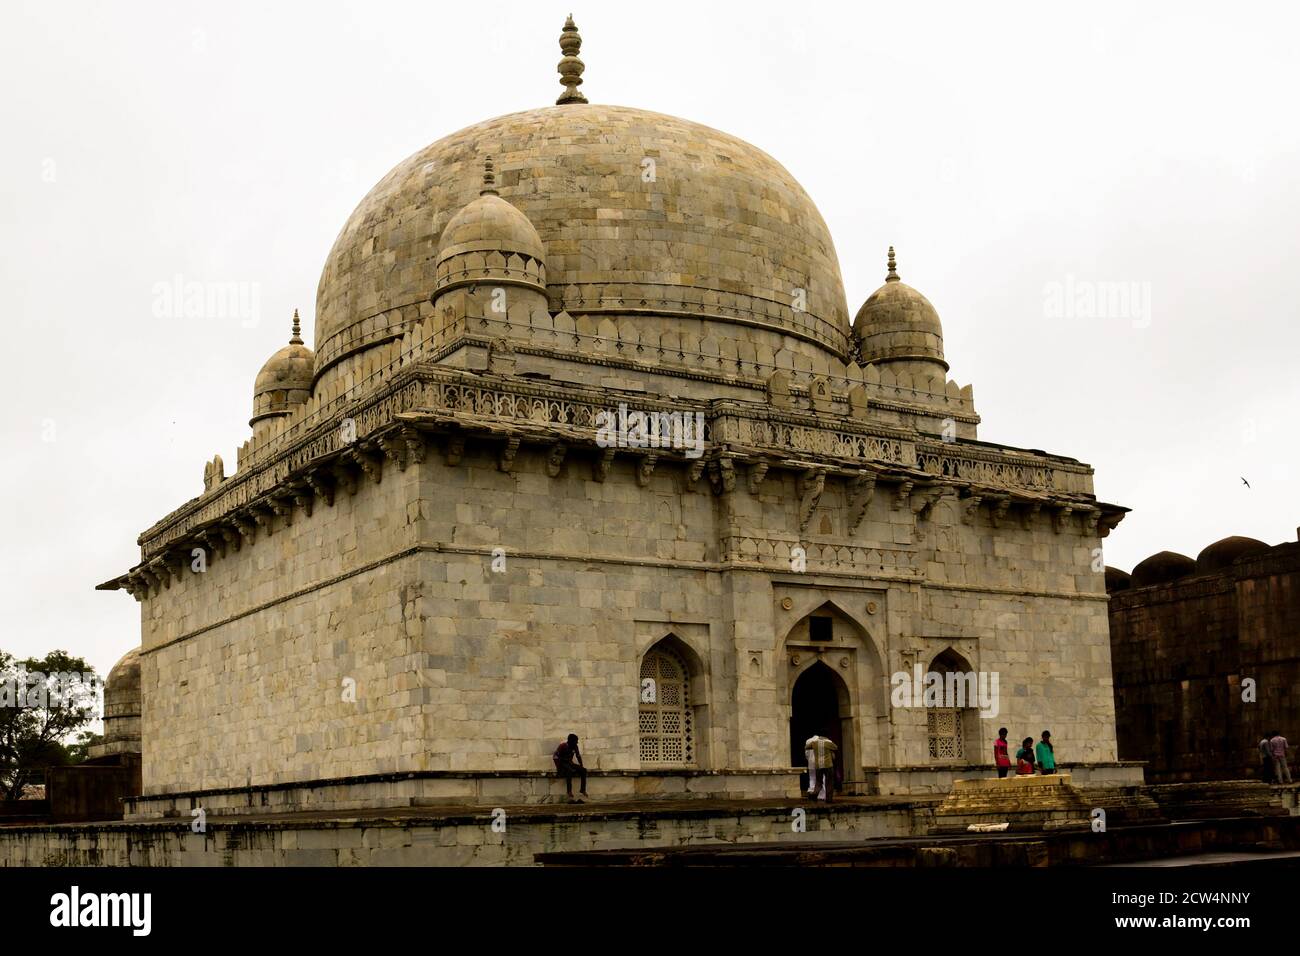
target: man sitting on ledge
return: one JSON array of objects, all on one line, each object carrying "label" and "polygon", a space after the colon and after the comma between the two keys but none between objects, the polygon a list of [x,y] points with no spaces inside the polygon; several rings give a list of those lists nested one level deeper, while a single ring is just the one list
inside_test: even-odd
[{"label": "man sitting on ledge", "polygon": [[[587,797],[587,775],[578,746],[579,740],[577,735],[572,733],[554,750],[553,759],[558,773],[565,780],[567,797],[570,802],[583,803],[582,797]],[[575,799],[572,790],[572,781],[575,776],[580,779],[580,797]]]}]

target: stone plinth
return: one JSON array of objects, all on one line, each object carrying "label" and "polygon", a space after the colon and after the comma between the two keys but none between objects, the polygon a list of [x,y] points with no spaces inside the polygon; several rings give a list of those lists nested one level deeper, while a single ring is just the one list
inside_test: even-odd
[{"label": "stone plinth", "polygon": [[1006,824],[1009,830],[1088,827],[1092,808],[1081,790],[1072,784],[1070,774],[1057,774],[957,780],[948,796],[936,810],[934,832],[963,831],[973,825]]}]

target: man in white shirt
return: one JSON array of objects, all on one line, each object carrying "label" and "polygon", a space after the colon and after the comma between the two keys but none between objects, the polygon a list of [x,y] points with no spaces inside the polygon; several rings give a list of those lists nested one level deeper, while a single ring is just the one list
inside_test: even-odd
[{"label": "man in white shirt", "polygon": [[[830,802],[833,796],[834,780],[834,761],[837,745],[827,737],[817,734],[805,741],[805,752],[808,762],[809,788],[807,792],[810,797],[816,795],[819,800]],[[820,793],[817,787],[820,779]]]}]

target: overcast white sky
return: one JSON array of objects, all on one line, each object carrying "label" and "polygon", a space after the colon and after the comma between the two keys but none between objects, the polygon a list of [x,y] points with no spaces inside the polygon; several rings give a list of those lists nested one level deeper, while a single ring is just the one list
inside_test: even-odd
[{"label": "overcast white sky", "polygon": [[[783,162],[817,202],[836,242],[852,313],[883,279],[885,247],[897,246],[901,277],[927,295],[941,314],[953,377],[974,384],[982,438],[1074,456],[1095,465],[1098,496],[1135,509],[1105,544],[1107,562],[1125,569],[1162,548],[1192,554],[1225,534],[1247,534],[1274,543],[1296,537],[1298,325],[1297,10],[1287,4],[1086,4],[608,3],[571,9],[583,35],[588,98],[683,116],[747,139]],[[86,655],[102,672],[139,640],[137,604],[127,595],[92,590],[138,560],[137,533],[199,491],[204,461],[220,452],[233,472],[236,446],[247,436],[253,375],[286,340],[292,308],[302,309],[310,341],[316,284],[327,252],[351,209],[392,166],[427,143],[484,118],[552,103],[559,93],[557,36],[569,7],[536,3],[67,2],[6,4],[0,22],[0,319],[4,324],[3,510],[0,647],[25,655],[60,647]],[[248,283],[259,290],[259,323],[154,316],[155,284],[183,280]],[[1130,315],[1053,315],[1051,290],[1131,282],[1143,298]]]}]

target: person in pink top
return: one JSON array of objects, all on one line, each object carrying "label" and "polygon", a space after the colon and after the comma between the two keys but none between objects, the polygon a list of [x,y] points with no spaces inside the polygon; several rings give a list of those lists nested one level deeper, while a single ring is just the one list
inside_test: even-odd
[{"label": "person in pink top", "polygon": [[1274,782],[1279,784],[1284,782],[1288,784],[1292,782],[1287,759],[1288,741],[1276,730],[1269,740],[1268,744],[1273,763],[1274,775]]},{"label": "person in pink top", "polygon": [[1007,736],[1009,731],[1005,727],[999,729],[999,735],[993,746],[995,762],[999,778],[1005,778],[1008,774],[1011,764],[1009,753]]}]

